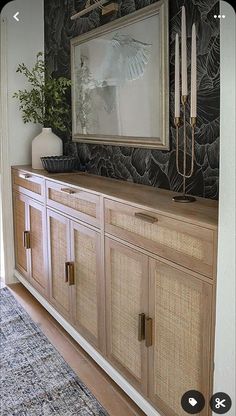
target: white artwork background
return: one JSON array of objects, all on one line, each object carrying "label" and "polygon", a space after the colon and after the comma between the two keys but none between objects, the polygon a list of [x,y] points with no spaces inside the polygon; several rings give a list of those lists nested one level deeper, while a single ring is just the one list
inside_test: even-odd
[{"label": "white artwork background", "polygon": [[[76,47],[75,54],[75,73],[81,73],[81,64],[83,67],[82,77],[76,75],[75,92],[76,133],[114,136],[149,137],[160,137],[160,60],[159,15],[151,17],[114,31],[95,39],[90,40]],[[127,68],[124,63],[123,55],[130,57],[133,53],[128,40],[135,40],[134,44],[142,51],[143,47],[146,58],[146,64],[131,65],[133,71],[128,80]],[[111,46],[113,38],[125,39],[125,45],[120,46],[122,53],[118,53],[118,47]],[[82,121],[81,113],[87,113]],[[85,79],[86,70],[89,78]]]}]

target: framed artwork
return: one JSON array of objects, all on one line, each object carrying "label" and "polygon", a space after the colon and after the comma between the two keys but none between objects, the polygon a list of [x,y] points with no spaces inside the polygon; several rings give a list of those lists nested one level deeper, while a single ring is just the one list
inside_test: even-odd
[{"label": "framed artwork", "polygon": [[72,120],[73,140],[79,142],[108,144],[149,148],[169,149],[169,74],[168,51],[168,0],[162,0],[127,16],[123,17],[71,40],[72,113]]}]

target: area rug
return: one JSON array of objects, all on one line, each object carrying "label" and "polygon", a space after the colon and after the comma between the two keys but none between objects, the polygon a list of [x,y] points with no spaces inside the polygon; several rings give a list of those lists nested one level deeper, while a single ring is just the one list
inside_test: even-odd
[{"label": "area rug", "polygon": [[68,365],[42,332],[12,295],[8,289],[0,289],[0,317],[1,321],[0,332],[0,387],[1,401],[0,412],[1,416],[52,416],[91,416],[108,416],[108,414],[96,399]]}]

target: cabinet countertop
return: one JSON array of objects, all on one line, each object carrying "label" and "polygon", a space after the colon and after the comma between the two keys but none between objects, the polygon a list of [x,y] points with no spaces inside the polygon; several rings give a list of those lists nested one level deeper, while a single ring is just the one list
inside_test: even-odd
[{"label": "cabinet countertop", "polygon": [[63,173],[52,174],[48,173],[44,170],[36,170],[27,165],[20,165],[18,166],[13,166],[12,169],[19,170],[41,177],[47,180],[53,181],[72,186],[116,200],[123,203],[128,203],[144,209],[168,216],[172,218],[215,230],[218,223],[218,203],[217,201],[204,198],[196,197],[196,202],[190,203],[177,203],[172,200],[173,196],[179,193],[150,186],[142,185],[124,181],[104,177],[83,172]]}]

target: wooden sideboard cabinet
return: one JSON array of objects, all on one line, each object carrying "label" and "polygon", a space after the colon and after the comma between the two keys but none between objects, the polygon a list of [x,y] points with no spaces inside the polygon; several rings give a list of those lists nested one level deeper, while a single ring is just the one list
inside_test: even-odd
[{"label": "wooden sideboard cabinet", "polygon": [[[211,411],[208,405],[212,392],[214,343],[216,271],[217,233],[217,202],[199,198],[193,204],[178,204],[172,201],[173,192],[118,181],[82,173],[52,175],[23,166],[13,168],[13,185],[15,249],[17,276],[23,283],[28,282],[47,299],[49,310],[53,307],[74,329],[80,342],[86,340],[89,352],[104,368],[115,379],[118,370],[120,385],[149,414],[154,414],[154,408],[166,416],[182,416],[186,414],[181,406],[181,397],[187,390],[198,390],[204,394],[206,405],[201,416],[210,416]],[[140,404],[138,392],[144,397]]]}]

